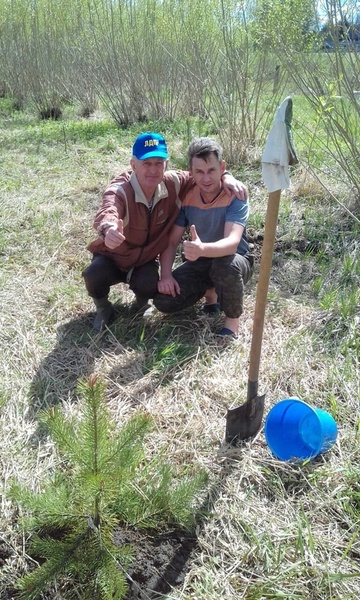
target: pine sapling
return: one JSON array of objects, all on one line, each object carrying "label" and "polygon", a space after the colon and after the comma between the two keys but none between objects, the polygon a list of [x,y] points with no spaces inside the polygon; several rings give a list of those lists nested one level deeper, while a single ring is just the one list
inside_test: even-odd
[{"label": "pine sapling", "polygon": [[21,525],[32,535],[28,553],[39,561],[39,566],[18,580],[19,596],[22,600],[36,600],[54,584],[66,589],[66,598],[79,597],[94,600],[121,600],[127,593],[127,570],[134,554],[130,546],[117,546],[113,540],[113,532],[118,526],[158,529],[171,525],[190,528],[194,523],[199,493],[204,487],[206,476],[203,471],[188,477],[184,473],[179,484],[161,453],[154,459],[145,460],[144,439],[154,425],[149,415],[141,412],[134,415],[120,431],[116,430],[105,404],[105,385],[97,375],[78,383],[80,418],[66,419],[59,406],[42,412],[39,417],[55,443],[59,458],[54,474],[50,480],[43,483],[39,491],[33,491],[15,482],[11,489],[12,498],[20,505],[24,514]]}]

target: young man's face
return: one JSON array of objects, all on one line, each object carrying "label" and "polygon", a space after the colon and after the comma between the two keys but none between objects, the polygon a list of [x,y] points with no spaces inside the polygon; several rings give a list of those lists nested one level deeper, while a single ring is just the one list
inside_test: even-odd
[{"label": "young man's face", "polygon": [[158,184],[162,182],[167,167],[168,161],[161,158],[156,157],[143,160],[139,160],[134,157],[131,160],[131,166],[136,175],[138,181],[145,194],[153,194],[155,191]]},{"label": "young man's face", "polygon": [[199,188],[204,199],[211,200],[218,194],[221,188],[221,177],[225,170],[225,161],[219,162],[214,154],[210,154],[205,162],[203,158],[193,157],[190,171],[195,182]]}]

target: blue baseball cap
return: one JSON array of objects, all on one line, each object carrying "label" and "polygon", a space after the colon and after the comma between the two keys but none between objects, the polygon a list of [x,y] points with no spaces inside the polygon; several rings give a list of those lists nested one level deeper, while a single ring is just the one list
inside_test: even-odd
[{"label": "blue baseball cap", "polygon": [[139,160],[144,160],[150,158],[161,158],[165,160],[168,159],[167,147],[165,140],[163,136],[157,133],[151,132],[146,132],[139,135],[134,142],[132,154]]}]

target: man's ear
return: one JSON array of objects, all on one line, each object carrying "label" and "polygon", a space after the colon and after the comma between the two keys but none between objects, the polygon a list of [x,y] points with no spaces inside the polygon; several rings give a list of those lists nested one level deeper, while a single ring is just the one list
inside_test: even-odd
[{"label": "man's ear", "polygon": [[133,158],[130,159],[130,164],[132,171],[135,171],[135,162]]},{"label": "man's ear", "polygon": [[222,160],[220,165],[221,169],[221,174],[223,174],[226,170],[226,164],[225,160]]}]

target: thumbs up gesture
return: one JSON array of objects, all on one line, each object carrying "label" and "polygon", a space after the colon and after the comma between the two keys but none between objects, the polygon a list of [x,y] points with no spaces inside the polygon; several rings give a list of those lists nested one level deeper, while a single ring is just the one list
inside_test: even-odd
[{"label": "thumbs up gesture", "polygon": [[126,238],[123,234],[123,220],[119,218],[118,222],[111,225],[109,227],[106,231],[104,241],[105,245],[110,249],[114,249],[120,245]]},{"label": "thumbs up gesture", "polygon": [[183,250],[186,260],[194,261],[198,259],[202,255],[204,250],[204,246],[202,242],[197,233],[195,225],[191,225],[190,229],[191,241],[185,241],[183,244]]}]

